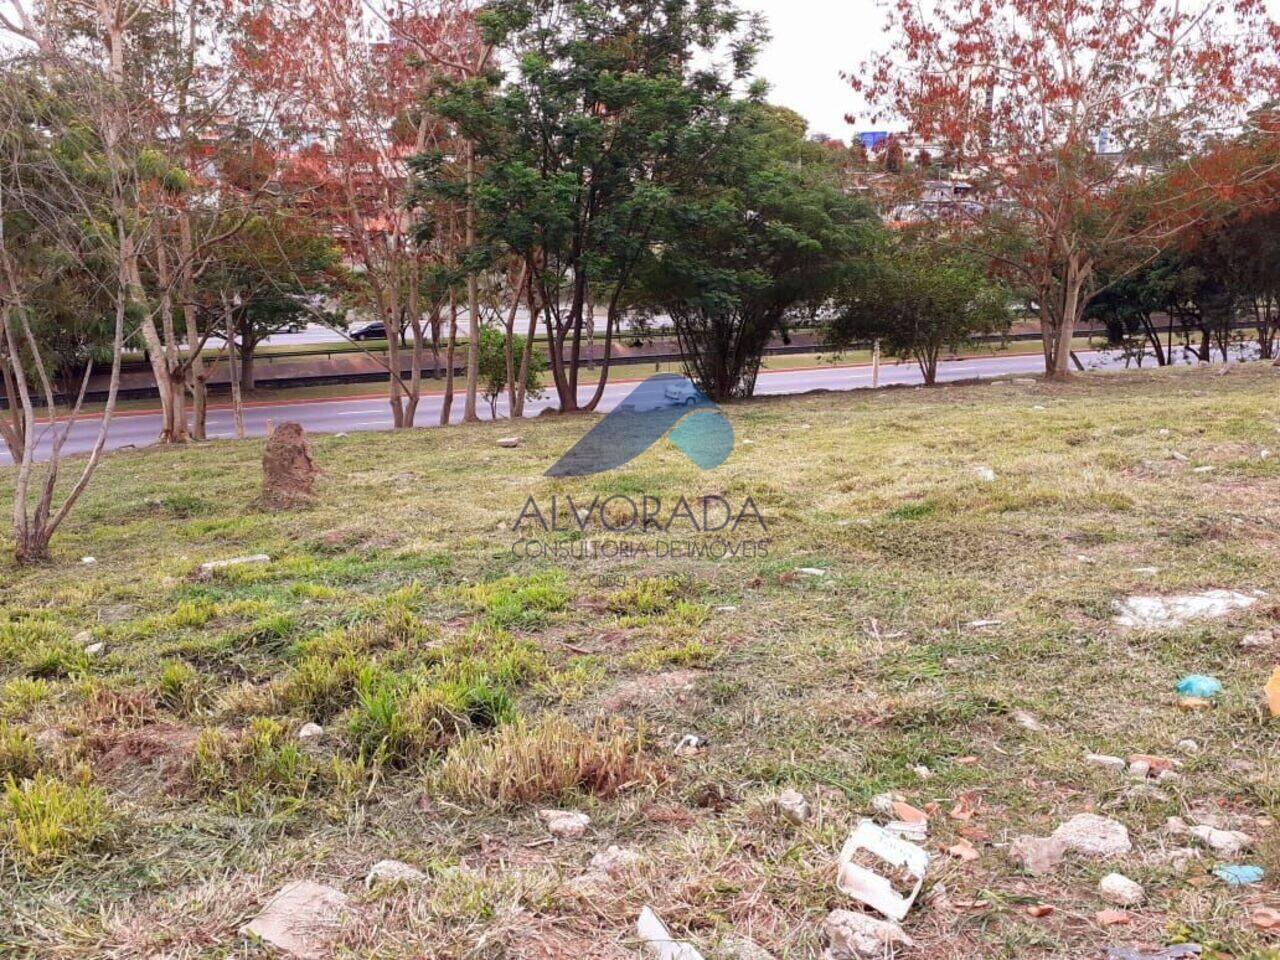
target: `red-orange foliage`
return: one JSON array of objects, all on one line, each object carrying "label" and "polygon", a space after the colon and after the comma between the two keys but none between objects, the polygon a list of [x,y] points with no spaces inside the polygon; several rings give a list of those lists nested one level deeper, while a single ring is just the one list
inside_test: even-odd
[{"label": "red-orange foliage", "polygon": [[[1182,192],[1167,195],[1163,206],[1151,208],[1151,197],[1136,187],[1165,173],[1208,144],[1238,134],[1249,111],[1280,91],[1280,26],[1268,16],[1263,0],[1214,0],[1182,3],[1148,0],[942,0],[928,9],[913,0],[896,0],[886,29],[895,39],[893,54],[868,62],[851,81],[876,119],[904,118],[918,138],[945,144],[1024,243],[1016,257],[1005,243],[1005,263],[1040,306],[1048,373],[1065,375],[1073,331],[1088,301],[1095,264],[1111,250],[1165,242],[1226,193],[1238,198],[1260,182],[1248,152],[1186,167]],[[1270,118],[1257,132],[1259,143],[1276,137]]]}]

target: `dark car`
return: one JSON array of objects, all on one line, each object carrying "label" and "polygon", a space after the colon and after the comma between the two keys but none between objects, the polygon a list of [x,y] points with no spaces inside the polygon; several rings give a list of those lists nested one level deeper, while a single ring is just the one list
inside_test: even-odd
[{"label": "dark car", "polygon": [[386,325],[381,321],[371,321],[355,326],[349,333],[350,338],[355,341],[374,340],[383,340],[387,338]]}]

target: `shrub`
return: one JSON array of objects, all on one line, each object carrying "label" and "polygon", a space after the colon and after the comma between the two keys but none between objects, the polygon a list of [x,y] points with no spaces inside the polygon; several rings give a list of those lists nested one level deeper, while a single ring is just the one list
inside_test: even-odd
[{"label": "shrub", "polygon": [[0,831],[21,862],[31,871],[44,868],[94,844],[104,834],[107,825],[104,796],[101,790],[90,785],[69,783],[38,773],[32,778],[19,782],[10,776],[5,786],[0,819]]},{"label": "shrub", "polygon": [[675,599],[678,589],[678,582],[673,578],[642,578],[633,580],[609,597],[608,608],[615,613],[631,616],[645,616],[659,614],[667,610]]},{"label": "shrub", "polygon": [[538,573],[528,577],[511,576],[467,588],[462,593],[472,608],[482,611],[491,625],[499,627],[535,627],[544,623],[549,613],[561,611],[568,605],[569,596],[563,571],[553,570]]},{"label": "shrub", "polygon": [[660,769],[645,755],[643,731],[629,730],[618,723],[602,724],[589,731],[580,729],[564,717],[554,715],[532,723],[518,719],[486,736],[471,736],[454,747],[435,773],[436,785],[443,792],[467,803],[495,803],[503,807],[557,800],[575,791],[608,798],[628,786],[657,779]]},{"label": "shrub", "polygon": [[39,763],[34,740],[26,730],[0,720],[0,778],[23,779],[33,777],[39,768]]},{"label": "shrub", "polygon": [[242,804],[261,794],[273,796],[299,798],[305,795],[316,772],[315,762],[295,742],[291,742],[283,725],[272,718],[254,718],[246,730],[234,735],[215,729],[205,730],[197,740],[193,753],[192,774],[197,789],[208,795],[225,795]]},{"label": "shrub", "polygon": [[160,676],[157,682],[159,700],[168,708],[183,712],[190,712],[194,707],[200,693],[200,676],[197,670],[183,660],[169,660],[162,663]]}]

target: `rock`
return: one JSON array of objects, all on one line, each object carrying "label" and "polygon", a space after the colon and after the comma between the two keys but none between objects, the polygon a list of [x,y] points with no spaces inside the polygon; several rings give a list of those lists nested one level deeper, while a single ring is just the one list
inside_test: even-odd
[{"label": "rock", "polygon": [[1131,906],[1141,903],[1145,897],[1145,891],[1141,885],[1121,874],[1112,872],[1102,877],[1099,883],[1099,893],[1105,901],[1120,906]]},{"label": "rock", "polygon": [[1052,872],[1061,862],[1067,850],[1066,841],[1054,837],[1042,838],[1023,834],[1013,840],[1008,849],[1009,856],[1033,876],[1040,876]]},{"label": "rock", "polygon": [[1182,739],[1177,744],[1177,748],[1186,753],[1198,753],[1200,748],[1198,742],[1193,739]]},{"label": "rock", "polygon": [[1197,619],[1220,618],[1234,611],[1247,608],[1256,603],[1257,598],[1239,592],[1219,589],[1196,594],[1168,596],[1133,596],[1115,604],[1117,625],[1132,628],[1154,629],[1176,627]]},{"label": "rock", "polygon": [[980,855],[978,851],[969,840],[962,838],[954,845],[947,848],[947,852],[952,856],[965,862],[970,862],[979,859]]},{"label": "rock", "polygon": [[778,795],[775,801],[778,812],[783,818],[796,825],[802,824],[808,819],[810,811],[808,802],[804,796],[795,790],[785,790]]},{"label": "rock", "polygon": [[332,887],[301,879],[284,885],[256,917],[241,929],[242,934],[257,938],[289,957],[305,960],[319,960],[330,955],[328,945],[341,923],[348,904],[348,896]]},{"label": "rock", "polygon": [[269,436],[263,452],[263,484],[262,503],[273,508],[287,508],[310,503],[315,499],[314,484],[318,471],[313,461],[310,446],[301,425],[295,422],[287,422],[279,425]]},{"label": "rock", "polygon": [[1102,926],[1128,925],[1130,922],[1130,916],[1125,912],[1120,910],[1104,909],[1095,914],[1096,921]]},{"label": "rock", "polygon": [[1251,912],[1250,919],[1254,926],[1263,930],[1275,930],[1280,929],[1280,910],[1265,906],[1257,906]]},{"label": "rock", "polygon": [[774,956],[750,938],[736,935],[728,935],[722,939],[715,954],[717,960],[774,960]]},{"label": "rock", "polygon": [[1065,843],[1067,849],[1101,858],[1115,856],[1129,852],[1132,846],[1126,827],[1117,821],[1094,814],[1077,814],[1055,830],[1052,837]]},{"label": "rock", "polygon": [[89,556],[85,556],[81,558],[81,564],[85,566],[91,566],[96,565],[97,561],[95,557]]},{"label": "rock", "polygon": [[1117,772],[1123,771],[1126,766],[1126,761],[1121,757],[1091,753],[1086,755],[1084,759],[1087,763]]},{"label": "rock", "polygon": [[917,765],[912,768],[914,774],[922,780],[928,779],[932,774],[931,769],[924,765]]},{"label": "rock", "polygon": [[522,443],[522,438],[518,436],[499,438],[496,442],[497,446],[501,448],[514,448],[519,447]]},{"label": "rock", "polygon": [[592,858],[589,865],[592,871],[597,871],[604,874],[611,879],[617,879],[643,859],[640,853],[635,850],[615,845],[611,845],[604,850],[597,852]]},{"label": "rock", "polygon": [[372,888],[381,883],[417,883],[426,880],[426,874],[414,867],[398,860],[386,859],[374,864],[366,877],[365,884],[367,888]]},{"label": "rock", "polygon": [[996,475],[994,470],[990,466],[981,465],[974,468],[974,472],[976,476],[980,481],[989,483],[996,481]]},{"label": "rock", "polygon": [[105,643],[100,641],[98,642],[90,643],[84,647],[84,653],[91,657],[95,657],[103,653],[105,649]]},{"label": "rock", "polygon": [[545,825],[547,830],[553,837],[563,840],[575,840],[581,838],[590,824],[590,819],[586,814],[576,811],[568,811],[548,809],[538,811],[538,815]]},{"label": "rock", "polygon": [[697,734],[686,734],[680,740],[674,750],[675,755],[682,758],[691,758],[699,756],[704,753],[709,745],[709,741]]},{"label": "rock", "polygon": [[323,736],[324,732],[323,727],[313,722],[309,722],[300,727],[297,733],[298,738],[304,740]]},{"label": "rock", "polygon": [[1150,773],[1151,769],[1150,765],[1145,761],[1138,760],[1130,763],[1128,767],[1128,774],[1133,778],[1145,780]]},{"label": "rock", "polygon": [[1250,847],[1253,842],[1250,836],[1240,831],[1218,829],[1203,823],[1190,828],[1187,833],[1217,853],[1227,856],[1233,856]]},{"label": "rock", "polygon": [[206,562],[200,565],[199,572],[203,575],[207,576],[217,571],[236,566],[271,563],[271,556],[264,554],[246,556]]},{"label": "rock", "polygon": [[829,960],[855,960],[859,958],[879,958],[891,956],[897,946],[910,947],[915,944],[897,923],[874,918],[866,914],[841,909],[831,910],[823,923],[823,930],[829,945],[823,956]]},{"label": "rock", "polygon": [[1240,640],[1239,645],[1240,649],[1262,649],[1276,644],[1277,636],[1275,631],[1269,629],[1249,633]]},{"label": "rock", "polygon": [[1023,710],[1018,710],[1013,712],[1012,717],[1017,724],[1028,731],[1035,732],[1043,732],[1045,729],[1044,725],[1033,715],[1027,711]]},{"label": "rock", "polygon": [[1166,819],[1165,828],[1166,832],[1172,835],[1182,835],[1188,832],[1189,826],[1183,818],[1176,816],[1171,816]]},{"label": "rock", "polygon": [[884,816],[894,817],[894,805],[897,799],[892,793],[882,793],[873,796],[870,800],[870,806],[873,811]]}]

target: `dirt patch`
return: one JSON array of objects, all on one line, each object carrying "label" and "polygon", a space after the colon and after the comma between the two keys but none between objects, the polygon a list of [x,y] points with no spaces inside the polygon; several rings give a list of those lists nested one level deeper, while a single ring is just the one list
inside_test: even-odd
[{"label": "dirt patch", "polygon": [[638,677],[621,682],[606,695],[601,704],[603,710],[613,712],[626,708],[643,707],[662,699],[673,698],[681,702],[693,691],[701,675],[699,671],[680,669],[657,674]]},{"label": "dirt patch", "polygon": [[192,750],[198,737],[197,731],[192,728],[160,723],[121,732],[107,732],[91,735],[87,741],[88,748],[97,758],[94,765],[96,774],[105,782],[118,786],[140,785],[140,779],[145,779],[166,792],[176,792],[187,783]]}]

